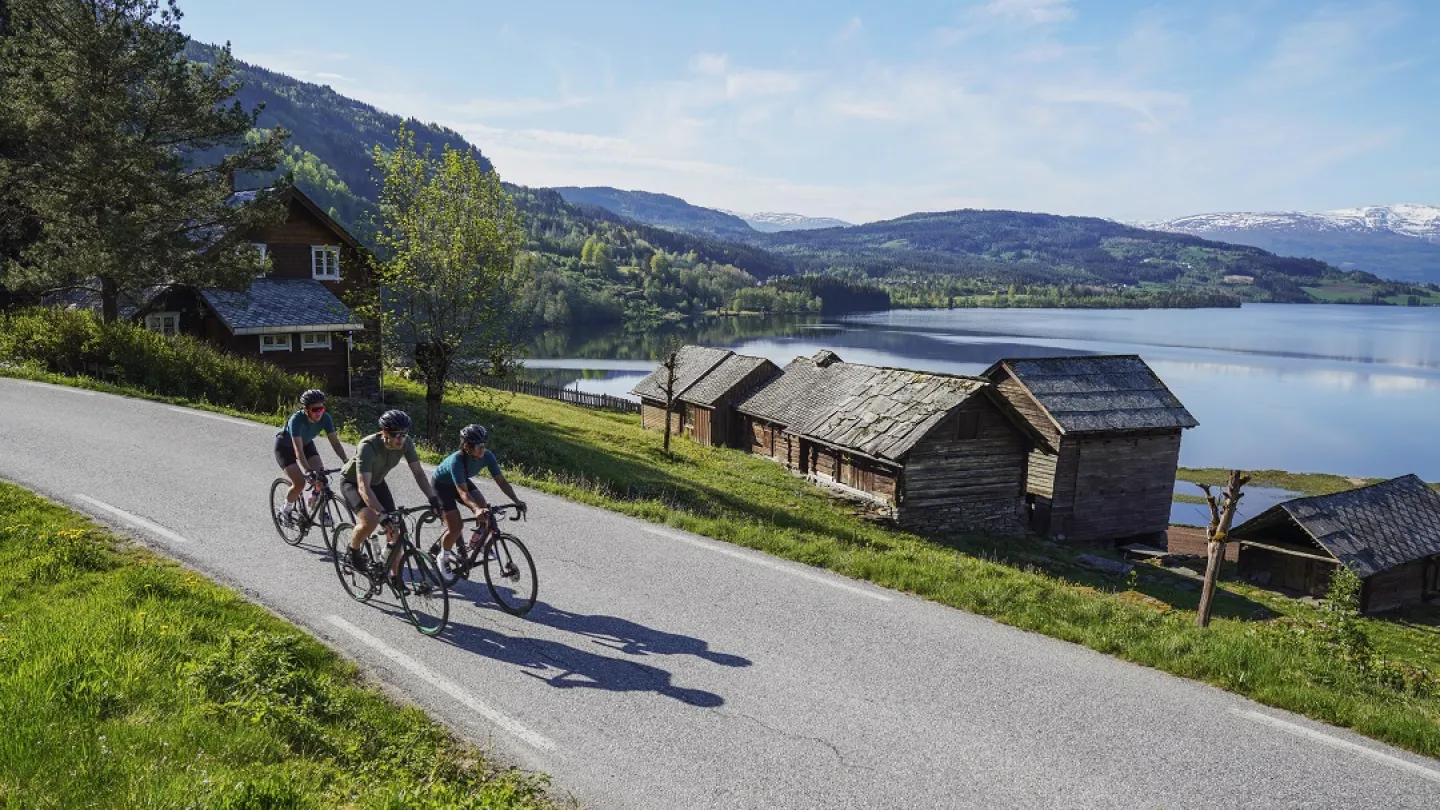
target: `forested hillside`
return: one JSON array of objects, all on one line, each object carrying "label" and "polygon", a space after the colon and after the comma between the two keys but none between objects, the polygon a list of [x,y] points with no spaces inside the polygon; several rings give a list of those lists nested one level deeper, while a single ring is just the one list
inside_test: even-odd
[{"label": "forested hillside", "polygon": [[696,206],[674,196],[641,191],[624,191],[607,187],[556,187],[556,191],[568,202],[579,205],[597,206],[633,220],[672,230],[725,239],[744,239],[755,236],[759,232],[739,217],[713,209]]}]

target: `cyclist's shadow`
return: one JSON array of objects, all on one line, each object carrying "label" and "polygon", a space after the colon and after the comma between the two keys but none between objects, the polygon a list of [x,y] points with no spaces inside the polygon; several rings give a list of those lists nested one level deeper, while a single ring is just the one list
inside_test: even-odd
[{"label": "cyclist's shadow", "polygon": [[458,623],[452,620],[439,638],[462,649],[523,668],[526,675],[543,681],[555,688],[587,688],[621,692],[653,692],[700,708],[714,708],[724,704],[724,699],[710,691],[674,686],[671,673],[659,668],[623,659],[604,656],[545,639],[522,636],[509,636],[489,628]]},{"label": "cyclist's shadow", "polygon": [[630,655],[638,656],[655,655],[693,655],[719,665],[730,667],[748,667],[752,661],[740,656],[711,650],[707,642],[693,637],[661,631],[615,616],[569,612],[538,600],[532,610],[523,617],[528,621],[585,636],[598,645]]}]

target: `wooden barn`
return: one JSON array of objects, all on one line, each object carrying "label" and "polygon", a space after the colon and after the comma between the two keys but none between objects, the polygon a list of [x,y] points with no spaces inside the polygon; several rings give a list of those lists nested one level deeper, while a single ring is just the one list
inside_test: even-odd
[{"label": "wooden barn", "polygon": [[1168,527],[1183,430],[1199,424],[1139,356],[1125,355],[1000,360],[984,372],[1011,410],[1030,425],[1037,439],[1028,456],[1026,489],[1031,530],[1054,539],[1078,542],[1161,537]]},{"label": "wooden barn", "polygon": [[[769,360],[706,347],[686,346],[679,351],[674,388],[675,404],[671,417],[671,430],[674,435],[687,435],[694,440],[706,445],[742,447],[740,418],[731,406],[739,399],[778,374],[780,370]],[[661,365],[631,390],[642,401],[642,423],[646,428],[660,430],[665,424],[665,386],[668,370]]]},{"label": "wooden barn", "polygon": [[1241,577],[1269,586],[1320,596],[1326,594],[1332,573],[1343,563],[1362,579],[1361,610],[1373,613],[1440,598],[1440,495],[1413,474],[1380,483],[1330,495],[1284,501],[1231,530],[1230,537],[1239,542],[1238,566]]},{"label": "wooden barn", "polygon": [[888,506],[900,524],[923,530],[971,530],[1014,534],[1022,531],[1024,465],[1029,442],[1021,426],[1006,415],[987,380],[845,363],[829,351],[810,358],[796,358],[780,375],[737,406],[747,425],[751,449],[818,483]]}]

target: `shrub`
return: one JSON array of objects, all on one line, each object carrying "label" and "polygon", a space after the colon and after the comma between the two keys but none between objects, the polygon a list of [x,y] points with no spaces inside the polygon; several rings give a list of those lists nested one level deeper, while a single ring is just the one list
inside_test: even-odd
[{"label": "shrub", "polygon": [[188,336],[164,336],[128,322],[103,323],[89,312],[36,307],[0,318],[0,359],[69,375],[82,374],[95,365],[110,370],[116,381],[162,395],[196,399],[256,412],[278,410],[296,399],[301,391],[320,384],[308,376],[289,373],[257,359],[233,356]]}]

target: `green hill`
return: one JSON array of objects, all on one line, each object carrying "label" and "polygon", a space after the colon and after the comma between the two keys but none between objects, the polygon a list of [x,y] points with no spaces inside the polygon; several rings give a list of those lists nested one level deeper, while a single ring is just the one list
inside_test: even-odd
[{"label": "green hill", "polygon": [[572,204],[597,206],[630,219],[667,229],[723,239],[746,239],[759,234],[744,219],[715,210],[693,205],[680,198],[669,195],[640,191],[625,191],[608,187],[556,187],[555,191]]}]

